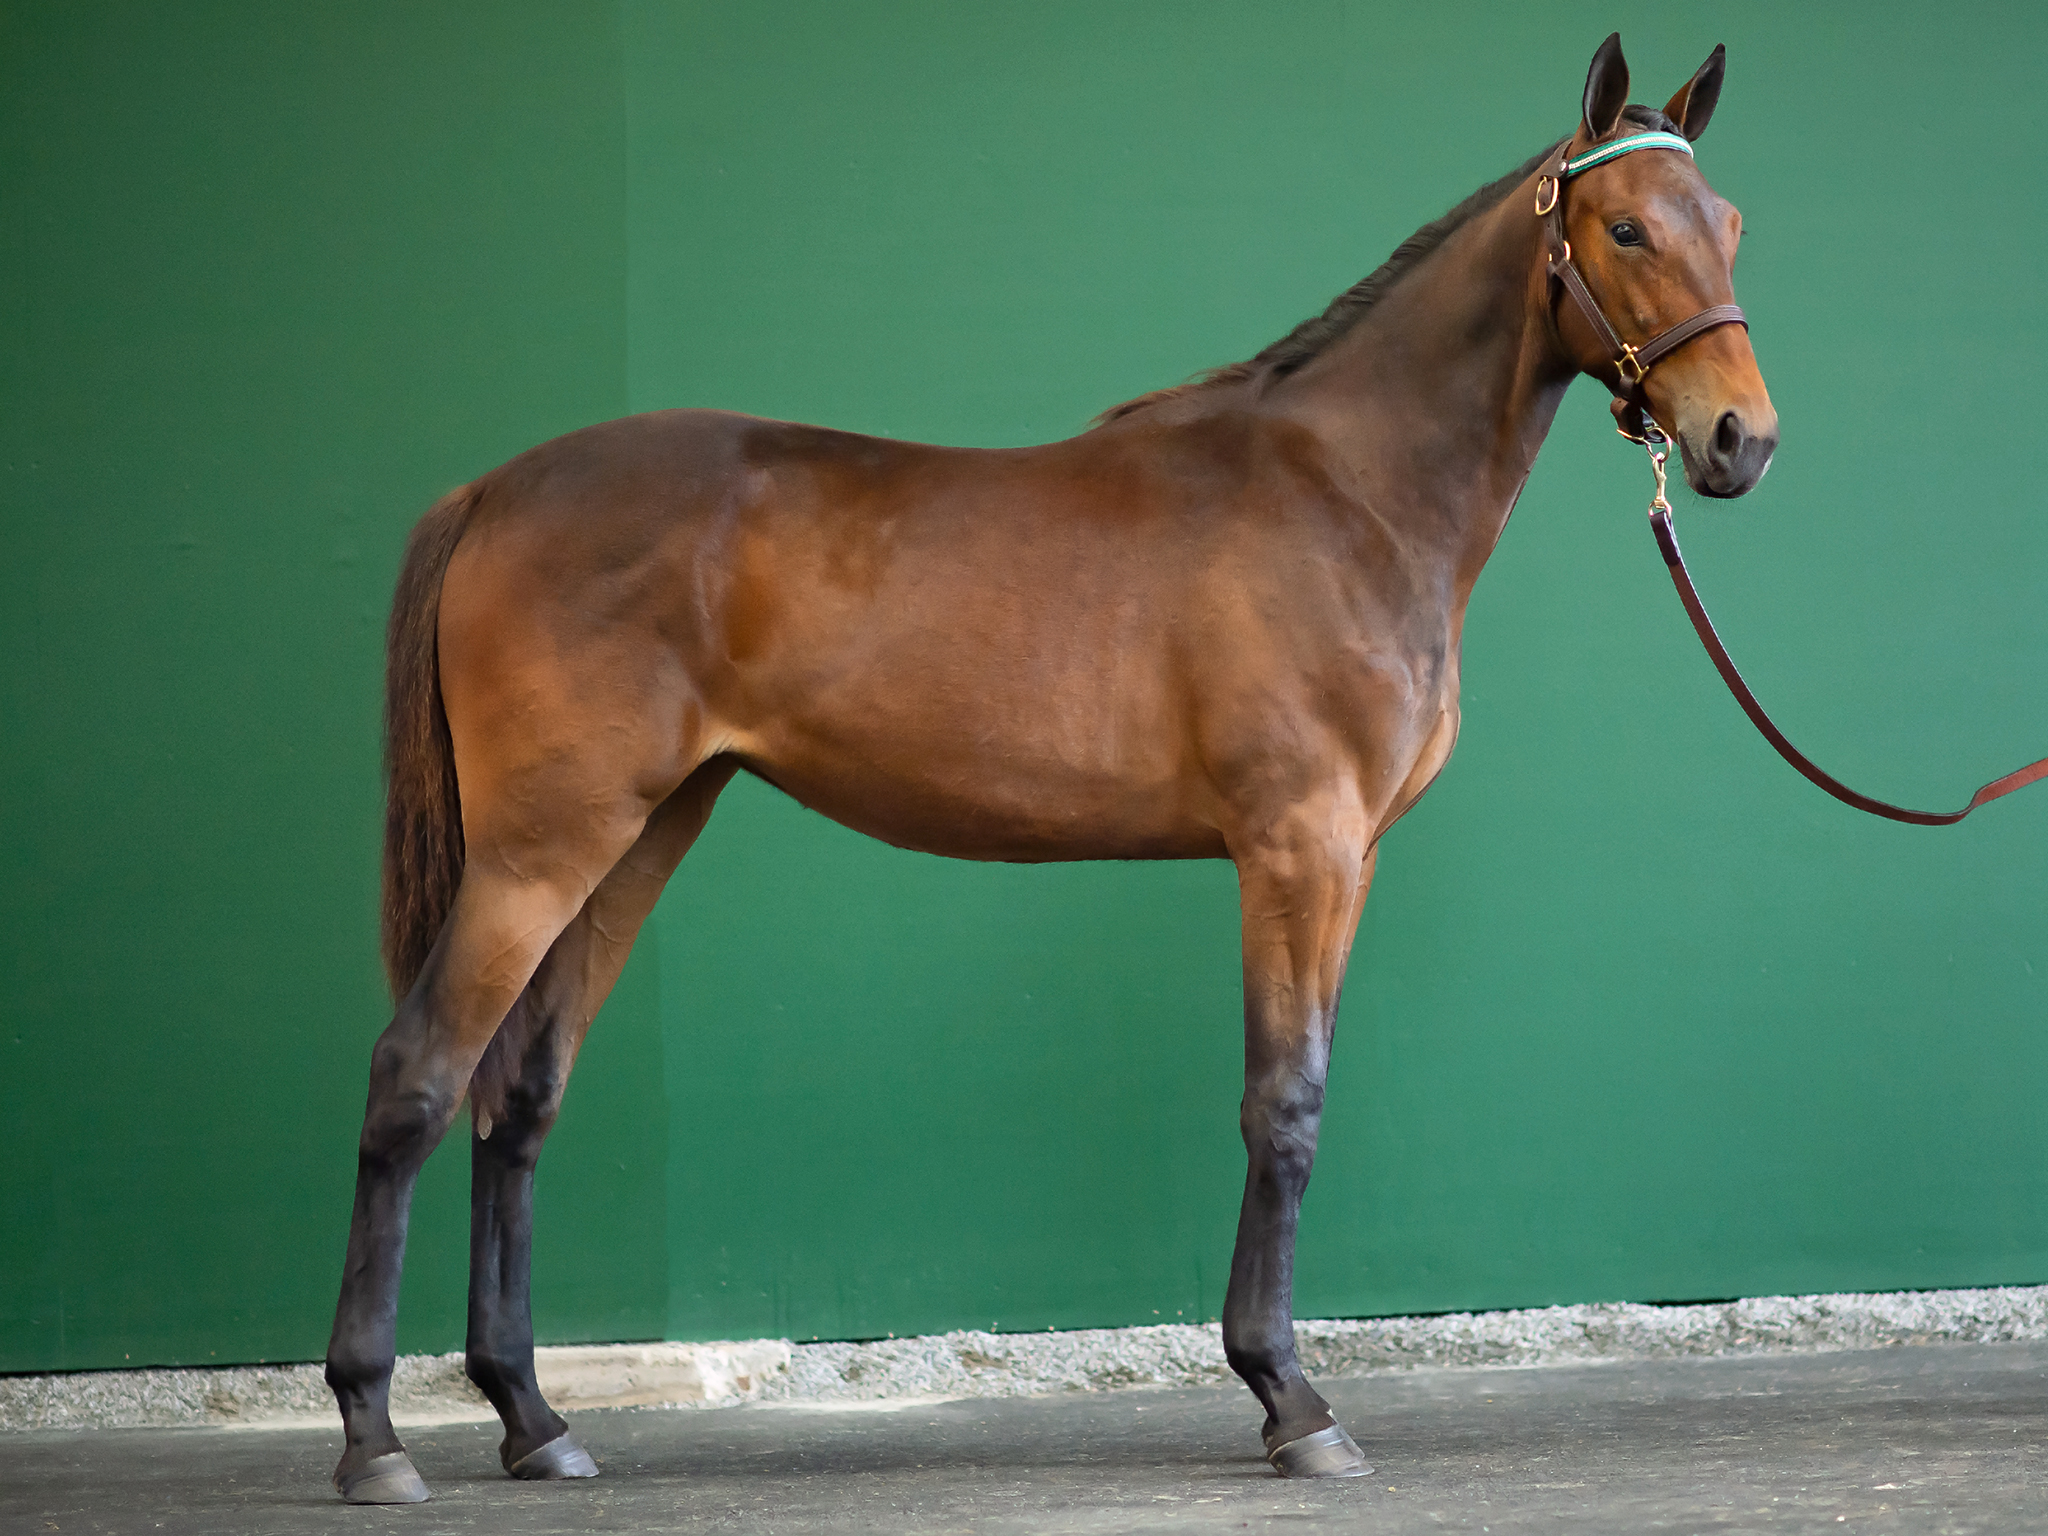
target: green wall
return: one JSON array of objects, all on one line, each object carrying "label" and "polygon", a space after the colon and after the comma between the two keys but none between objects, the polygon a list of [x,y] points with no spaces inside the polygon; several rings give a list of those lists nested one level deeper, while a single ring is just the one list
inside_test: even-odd
[{"label": "green wall", "polygon": [[[1713,19],[1611,6],[1427,8],[1216,4],[8,7],[0,15],[0,635],[0,1370],[317,1355],[338,1274],[368,1044],[384,1021],[374,941],[379,626],[405,529],[438,492],[554,432],[631,410],[704,403],[930,440],[1001,445],[1068,434],[1113,400],[1256,350],[1374,264],[1409,231],[1570,126],[1587,57],[1614,25],[1653,103],[1725,40],[1731,80],[1701,164],[1747,216],[1739,289],[1786,432],[1775,473],[1744,503],[1680,506],[1688,557],[1755,686],[1807,750],[1872,793],[1939,805],[2048,747],[2048,540],[2031,475],[2048,313],[2036,82],[2048,54],[2048,16],[2016,8],[1968,29],[1903,7],[1719,7]],[[1801,782],[1756,739],[1698,651],[1641,524],[1647,477],[1589,385],[1574,392],[1472,609],[1460,753],[1386,846],[1354,964],[1300,1260],[1303,1315],[2048,1280],[2044,896],[2048,790],[1938,832],[1859,819]],[[728,792],[592,1038],[541,1174],[537,1309],[544,1338],[839,1336],[1207,1318],[1219,1310],[1239,1181],[1234,888],[1226,865],[958,866],[865,843],[748,781]],[[460,1344],[466,1160],[453,1145],[430,1163],[416,1211],[401,1346]]]}]

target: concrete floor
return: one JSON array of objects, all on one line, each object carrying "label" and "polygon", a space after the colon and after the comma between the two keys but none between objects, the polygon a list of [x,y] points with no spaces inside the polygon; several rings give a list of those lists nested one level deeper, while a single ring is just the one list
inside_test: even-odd
[{"label": "concrete floor", "polygon": [[1379,1470],[1352,1483],[1304,1484],[1274,1480],[1257,1457],[1256,1406],[1240,1388],[1124,1392],[852,1410],[781,1407],[580,1414],[574,1428],[604,1470],[592,1483],[522,1486],[496,1475],[494,1426],[412,1430],[408,1446],[437,1497],[428,1505],[391,1510],[345,1508],[326,1490],[339,1436],[304,1430],[150,1430],[22,1433],[0,1437],[0,1530],[9,1533],[438,1533],[745,1531],[1038,1532],[1354,1530],[1376,1532],[1985,1532],[2048,1531],[2048,1344],[1913,1347],[1861,1353],[1643,1362],[1526,1370],[1436,1370],[1327,1382],[1324,1389]]}]

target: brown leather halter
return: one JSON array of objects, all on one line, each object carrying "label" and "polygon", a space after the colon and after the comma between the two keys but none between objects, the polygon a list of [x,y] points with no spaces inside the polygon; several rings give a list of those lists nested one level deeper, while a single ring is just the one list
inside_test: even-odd
[{"label": "brown leather halter", "polygon": [[[1563,195],[1569,172],[1570,139],[1559,145],[1537,183],[1536,213],[1545,220],[1547,274],[1575,301],[1609,351],[1616,379],[1604,381],[1616,397],[1613,407],[1619,430],[1633,441],[1647,442],[1647,433],[1656,430],[1642,386],[1649,368],[1694,337],[1725,324],[1748,325],[1742,309],[1732,304],[1710,306],[1673,325],[1638,346],[1623,341],[1598,304],[1574,261],[1564,229]],[[1670,135],[1645,135],[1668,140]]]},{"label": "brown leather halter", "polygon": [[1649,411],[1643,382],[1649,368],[1691,339],[1722,324],[1748,324],[1742,310],[1733,304],[1711,306],[1663,331],[1638,347],[1624,342],[1604,314],[1572,259],[1564,234],[1562,205],[1570,140],[1558,148],[1537,184],[1536,213],[1545,220],[1548,276],[1571,295],[1609,349],[1616,378],[1609,386],[1619,433],[1647,448],[1657,484],[1649,512],[1653,532],[1684,608],[1718,672],[1750,720],[1784,760],[1815,785],[1843,803],[1877,816],[1913,825],[1954,825],[1980,806],[2048,776],[2047,757],[1982,786],[1962,809],[1945,814],[1901,808],[1855,791],[1822,770],[1794,746],[1763,709],[1737,669],[1711,622],[1682,558],[1673,526],[1673,511],[1665,494],[1669,442]]}]

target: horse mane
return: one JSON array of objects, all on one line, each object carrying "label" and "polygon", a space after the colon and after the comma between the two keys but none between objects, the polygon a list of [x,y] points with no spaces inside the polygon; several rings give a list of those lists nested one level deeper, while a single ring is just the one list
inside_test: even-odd
[{"label": "horse mane", "polygon": [[[1206,370],[1183,384],[1152,391],[1103,411],[1092,425],[1104,425],[1185,395],[1256,379],[1279,379],[1297,370],[1338,339],[1406,275],[1420,265],[1459,228],[1497,205],[1555,151],[1558,145],[1552,143],[1512,171],[1472,193],[1450,210],[1404,240],[1383,264],[1331,302],[1322,313],[1308,319],[1251,358]],[[1676,125],[1660,110],[1630,104],[1622,113],[1623,121],[1646,130],[1676,132]]]}]

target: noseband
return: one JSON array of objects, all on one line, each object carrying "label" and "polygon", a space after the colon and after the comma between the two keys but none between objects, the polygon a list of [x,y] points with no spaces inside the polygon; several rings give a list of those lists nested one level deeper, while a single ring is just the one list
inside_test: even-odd
[{"label": "noseband", "polygon": [[1573,298],[1611,354],[1616,380],[1607,385],[1617,398],[1613,408],[1620,433],[1634,441],[1645,442],[1658,433],[1642,385],[1650,367],[1694,337],[1724,324],[1748,325],[1742,309],[1732,304],[1710,306],[1666,329],[1639,346],[1624,341],[1604,313],[1574,262],[1564,228],[1562,201],[1565,181],[1591,168],[1639,150],[1671,150],[1692,156],[1691,144],[1681,135],[1665,132],[1646,132],[1597,145],[1574,159],[1568,158],[1569,140],[1559,146],[1538,179],[1535,212],[1545,223],[1547,273]]},{"label": "noseband", "polygon": [[1657,484],[1649,515],[1660,551],[1693,627],[1737,702],[1775,750],[1810,782],[1849,806],[1889,820],[1920,825],[1953,825],[1984,804],[2048,777],[2048,757],[1982,786],[1962,810],[1938,813],[1909,810],[1860,793],[1825,772],[1799,751],[1769,717],[1738,671],[1708,616],[1680,553],[1665,488],[1669,442],[1649,412],[1643,382],[1649,367],[1694,337],[1723,324],[1748,324],[1742,310],[1733,304],[1712,306],[1674,325],[1637,347],[1623,341],[1602,311],[1575,264],[1563,230],[1562,196],[1565,182],[1574,175],[1635,150],[1660,149],[1692,154],[1690,143],[1678,134],[1648,132],[1600,144],[1573,160],[1566,157],[1570,142],[1560,145],[1537,182],[1535,213],[1545,221],[1548,276],[1569,292],[1611,351],[1616,380],[1608,386],[1616,397],[1612,408],[1621,434],[1647,448]]}]

